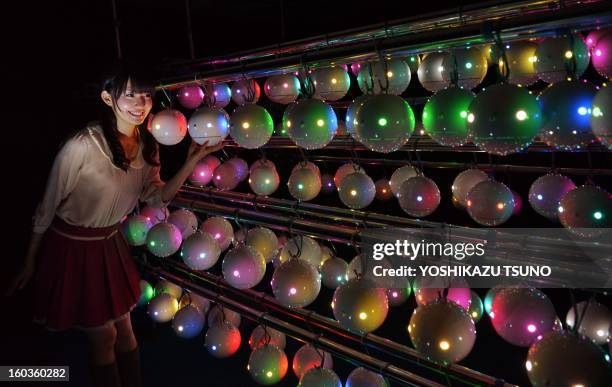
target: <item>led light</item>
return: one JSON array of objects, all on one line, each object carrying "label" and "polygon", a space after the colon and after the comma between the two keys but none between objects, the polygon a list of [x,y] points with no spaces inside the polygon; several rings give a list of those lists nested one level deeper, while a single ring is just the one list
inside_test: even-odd
[{"label": "led light", "polygon": [[467,69],[471,69],[472,68],[472,64],[471,62],[467,62],[465,65],[465,66]]},{"label": "led light", "polygon": [[572,58],[573,54],[570,50],[569,50],[565,52],[565,58],[570,59]]},{"label": "led light", "polygon": [[582,107],[579,107],[577,111],[578,113],[578,114],[582,115],[586,115],[587,113],[587,108],[583,107],[585,106],[580,106]]},{"label": "led light", "polygon": [[470,123],[473,123],[475,119],[475,118],[474,114],[470,113],[469,113],[467,117],[467,121]]},{"label": "led light", "polygon": [[297,293],[297,289],[295,288],[290,288],[289,292],[291,295],[295,295]]},{"label": "led light", "polygon": [[524,110],[520,110],[516,112],[516,119],[520,121],[522,121],[526,119],[527,118],[527,114]]},{"label": "led light", "polygon": [[441,340],[439,344],[440,349],[444,350],[442,351],[447,351],[450,347],[450,345],[448,341],[444,340]]},{"label": "led light", "polygon": [[562,206],[559,206],[558,208],[558,212],[561,213],[563,213],[564,209]]},{"label": "led light", "polygon": [[244,129],[248,129],[250,126],[249,122],[243,122],[242,126]]},{"label": "led light", "polygon": [[527,371],[531,371],[532,369],[532,365],[531,361],[527,360],[525,364]]},{"label": "led light", "polygon": [[504,207],[504,203],[501,203],[501,202],[497,204],[497,208],[500,210],[502,210]]},{"label": "led light", "polygon": [[356,196],[357,195],[357,191],[355,190],[351,190],[350,192],[352,196]]},{"label": "led light", "polygon": [[392,77],[393,76],[393,72],[392,71],[388,71],[387,73],[387,77]]},{"label": "led light", "polygon": [[423,198],[421,195],[418,195],[416,198],[416,199],[418,202],[422,202]]},{"label": "led light", "polygon": [[361,312],[359,315],[359,317],[361,320],[365,320],[367,318],[367,314],[365,312]]},{"label": "led light", "polygon": [[388,123],[387,122],[386,118],[380,118],[378,121],[379,126],[384,126]]},{"label": "led light", "polygon": [[324,125],[324,120],[320,119],[318,121],[317,119],[317,124],[320,128],[321,127]]},{"label": "led light", "polygon": [[468,113],[464,110],[460,112],[461,119],[462,118],[466,118],[468,115]]},{"label": "led light", "polygon": [[240,274],[238,270],[235,270],[233,273],[233,274],[235,277],[239,277]]},{"label": "led light", "polygon": [[598,211],[596,211],[593,215],[594,218],[598,220],[602,219],[603,215],[602,212]]},{"label": "led light", "polygon": [[530,324],[527,326],[527,330],[531,333],[535,332],[536,330],[536,326],[534,324]]}]

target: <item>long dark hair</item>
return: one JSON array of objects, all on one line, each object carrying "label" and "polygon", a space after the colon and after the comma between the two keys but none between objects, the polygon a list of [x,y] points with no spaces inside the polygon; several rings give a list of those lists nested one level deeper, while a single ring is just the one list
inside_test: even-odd
[{"label": "long dark hair", "polygon": [[[154,94],[154,86],[153,79],[145,67],[134,63],[122,63],[108,76],[104,80],[102,84],[102,89],[108,92],[111,96],[116,109],[116,102],[125,91],[129,80],[133,91]],[[102,102],[100,104],[102,109],[99,122],[103,130],[104,135],[112,154],[112,160],[114,165],[123,170],[128,171],[129,163],[119,139],[119,133],[115,116],[113,110]],[[143,144],[142,154],[145,161],[152,166],[159,166],[157,159],[158,147],[152,135],[147,128],[148,117],[145,117],[143,123],[136,128]]]}]

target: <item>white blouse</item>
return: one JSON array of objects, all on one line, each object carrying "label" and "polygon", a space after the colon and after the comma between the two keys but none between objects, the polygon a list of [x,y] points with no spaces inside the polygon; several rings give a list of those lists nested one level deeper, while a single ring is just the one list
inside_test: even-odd
[{"label": "white blouse", "polygon": [[45,194],[38,206],[33,219],[33,232],[44,233],[56,216],[73,225],[88,227],[107,227],[118,223],[133,210],[139,200],[153,207],[165,207],[168,203],[162,201],[161,194],[164,183],[159,176],[160,168],[149,165],[142,156],[143,143],[141,141],[137,157],[133,160],[126,173],[112,163],[112,154],[104,137],[102,128],[98,124],[92,123],[74,137],[67,141],[57,155],[48,179]]}]

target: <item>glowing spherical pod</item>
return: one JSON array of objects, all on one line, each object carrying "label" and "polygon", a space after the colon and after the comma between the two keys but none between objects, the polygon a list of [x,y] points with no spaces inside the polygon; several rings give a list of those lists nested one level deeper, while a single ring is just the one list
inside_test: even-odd
[{"label": "glowing spherical pod", "polygon": [[182,242],[181,231],[174,225],[167,222],[159,223],[151,228],[147,234],[146,243],[149,252],[158,257],[167,257],[175,253],[179,249]]},{"label": "glowing spherical pod", "polygon": [[231,97],[233,101],[237,104],[241,106],[247,104],[255,104],[259,99],[261,91],[259,85],[255,79],[245,79],[234,82],[231,87]]},{"label": "glowing spherical pod", "polygon": [[278,240],[274,232],[267,228],[261,227],[257,227],[248,231],[245,242],[247,245],[252,247],[261,254],[267,262],[270,262],[277,252],[278,246]]},{"label": "glowing spherical pod", "polygon": [[358,110],[362,107],[365,102],[372,95],[362,95],[355,98],[351,103],[347,109],[345,119],[348,134],[355,140],[359,142],[358,134],[355,129],[357,123],[356,120],[356,114]]},{"label": "glowing spherical pod", "polygon": [[375,197],[377,200],[384,201],[389,200],[393,195],[389,182],[389,180],[385,178],[381,178],[383,179],[380,179],[375,182],[375,186],[376,192]]},{"label": "glowing spherical pod", "polygon": [[502,155],[518,152],[530,144],[539,131],[542,123],[542,117],[540,105],[535,97],[530,94],[526,89],[510,84],[495,84],[477,95],[469,107],[468,120],[468,130],[470,139],[481,149],[491,154]]},{"label": "glowing spherical pod", "polygon": [[444,297],[446,291],[446,300],[453,302],[467,310],[469,309],[471,302],[471,291],[467,282],[464,278],[460,277],[447,278],[437,277],[418,277],[413,284],[415,298],[418,305],[425,305],[436,300]]},{"label": "glowing spherical pod", "polygon": [[205,346],[210,354],[217,358],[226,358],[235,354],[240,347],[241,339],[240,331],[231,323],[225,320],[225,322],[213,325],[210,326],[205,335]]},{"label": "glowing spherical pod", "polygon": [[467,194],[475,185],[483,181],[489,180],[489,177],[486,173],[479,169],[468,169],[459,173],[455,178],[451,187],[453,197],[452,200],[461,208],[466,207]]},{"label": "glowing spherical pod", "polygon": [[592,109],[592,102],[596,93],[596,89],[594,85],[581,81],[571,81],[563,80],[552,85],[543,91],[539,98],[542,106],[542,124],[540,138],[550,146],[567,150],[575,150],[586,146],[595,141],[595,137],[591,129],[590,120]]},{"label": "glowing spherical pod", "polygon": [[612,122],[610,122],[610,116],[612,116],[612,87],[603,87],[598,91],[593,100],[592,112],[590,122],[594,134],[602,144],[612,150]]},{"label": "glowing spherical pod", "polygon": [[389,387],[385,379],[382,375],[369,370],[363,367],[360,367],[353,370],[349,375],[346,383],[346,387]]},{"label": "glowing spherical pod", "polygon": [[132,246],[140,246],[145,244],[147,235],[149,231],[153,226],[152,222],[148,220],[148,218],[142,215],[132,215],[127,218],[122,224],[122,232],[125,237],[127,242]]},{"label": "glowing spherical pod", "polygon": [[214,84],[205,86],[205,94],[207,98],[211,100],[213,108],[220,109],[225,107],[229,104],[232,95],[230,87],[225,83],[218,83]]},{"label": "glowing spherical pod", "polygon": [[528,347],[538,340],[542,335],[552,330],[556,316],[554,308],[551,302],[547,296],[539,290],[531,288],[508,288],[502,290],[494,297],[490,313],[491,322],[496,332],[505,340],[511,344],[524,347]]},{"label": "glowing spherical pod", "polygon": [[140,215],[145,216],[147,219],[153,226],[157,224],[166,220],[169,215],[169,211],[166,207],[158,208],[147,206],[140,211]]},{"label": "glowing spherical pod", "polygon": [[393,173],[389,181],[389,185],[393,194],[397,197],[400,191],[402,184],[409,179],[415,177],[419,174],[417,169],[411,165],[406,165],[396,169]]},{"label": "glowing spherical pod", "polygon": [[336,373],[332,370],[325,368],[315,367],[306,372],[299,382],[298,387],[342,387],[342,383],[340,379]]},{"label": "glowing spherical pod", "polygon": [[400,97],[392,95],[381,94],[372,96],[366,99],[363,105],[356,113],[354,120],[356,135],[361,143],[371,150],[384,153],[394,152],[407,142],[415,127],[415,119],[414,114],[407,102]]},{"label": "glowing spherical pod", "polygon": [[177,93],[177,97],[180,104],[184,107],[188,109],[195,109],[200,106],[204,97],[204,93],[199,85],[189,85],[181,88]]},{"label": "glowing spherical pod", "polygon": [[333,176],[329,174],[322,174],[321,177],[322,188],[321,189],[322,192],[328,194],[334,192],[336,189],[336,185],[335,185]]},{"label": "glowing spherical pod", "polygon": [[320,192],[322,184],[320,175],[316,173],[313,169],[306,167],[301,167],[293,170],[289,178],[287,185],[291,196],[300,201],[308,201],[314,199]]},{"label": "glowing spherical pod", "polygon": [[277,267],[273,274],[271,284],[273,293],[276,299],[282,304],[289,307],[304,307],[310,305],[316,298],[320,292],[321,284],[321,280],[319,272],[313,265],[306,261],[301,259],[290,259]]},{"label": "glowing spherical pod", "polygon": [[481,318],[484,312],[483,303],[477,293],[472,290],[471,293],[471,298],[470,305],[468,309],[468,313],[474,322],[477,323]]},{"label": "glowing spherical pod", "polygon": [[302,161],[297,164],[293,167],[291,172],[293,173],[295,171],[300,168],[309,168],[319,176],[321,175],[320,170],[317,165],[311,162],[307,161]]},{"label": "glowing spherical pod", "polygon": [[226,161],[234,167],[234,173],[238,181],[243,181],[248,177],[249,173],[249,167],[247,163],[244,159],[237,157],[233,157]]},{"label": "glowing spherical pod", "polygon": [[342,202],[348,207],[354,209],[361,209],[367,207],[373,201],[376,194],[376,189],[373,181],[367,174],[355,172],[345,176],[338,187],[339,196]]},{"label": "glowing spherical pod", "polygon": [[336,187],[339,187],[344,177],[350,174],[357,172],[362,173],[366,172],[358,164],[350,162],[342,165],[336,172],[333,179]]},{"label": "glowing spherical pod", "polygon": [[180,255],[187,266],[194,270],[207,270],[216,264],[220,256],[221,250],[217,241],[210,234],[202,232],[197,232],[185,240],[182,245]]},{"label": "glowing spherical pod", "polygon": [[337,257],[333,257],[328,260],[324,262],[321,268],[322,281],[323,285],[330,289],[335,289],[348,281],[348,265],[344,259]]},{"label": "glowing spherical pod", "polygon": [[167,145],[175,145],[182,141],[187,133],[187,121],[184,115],[180,111],[169,109],[167,109],[155,114],[151,122],[151,132],[154,137],[160,144]]},{"label": "glowing spherical pod", "polygon": [[221,251],[223,251],[229,247],[232,242],[234,238],[234,234],[233,229],[231,225],[227,220],[222,217],[211,217],[202,223],[201,227],[201,231],[210,234],[219,244]]},{"label": "glowing spherical pod", "polygon": [[447,84],[451,83],[455,70],[456,72],[458,86],[467,89],[472,89],[481,83],[487,72],[488,67],[486,58],[478,47],[471,47],[463,49],[455,49],[442,60],[442,78]]},{"label": "glowing spherical pod", "polygon": [[440,192],[435,182],[427,177],[421,175],[413,177],[403,182],[397,195],[400,206],[407,214],[416,217],[421,217],[428,216],[436,210],[440,203]]},{"label": "glowing spherical pod", "polygon": [[[537,61],[536,52],[538,46],[536,42],[530,41],[519,41],[517,42],[512,42],[506,46],[505,53],[509,70],[508,82],[515,84],[526,86],[536,82],[538,78],[535,67],[535,62]],[[502,74],[506,71],[504,61],[500,59],[498,65]]]},{"label": "glowing spherical pod", "polygon": [[514,198],[510,189],[502,183],[491,180],[486,180],[475,185],[468,193],[466,200],[466,205],[467,211],[471,218],[479,224],[486,226],[497,226],[504,223],[512,216],[514,209]]},{"label": "glowing spherical pod", "polygon": [[603,75],[609,78],[612,76],[612,31],[608,30],[609,32],[603,35],[597,42],[595,46],[592,51],[592,61],[593,65],[598,72]]},{"label": "glowing spherical pod", "polygon": [[590,50],[594,49],[600,39],[605,35],[610,32],[610,29],[600,29],[598,26],[597,29],[590,31],[587,36],[585,40],[585,44],[586,44],[589,50]]},{"label": "glowing spherical pod", "polygon": [[301,379],[306,372],[313,368],[317,367],[331,369],[333,368],[333,358],[329,353],[321,349],[319,349],[310,344],[306,344],[301,347],[298,350],[295,354],[293,359],[292,366],[293,371],[299,380]]},{"label": "glowing spherical pod", "polygon": [[267,344],[272,345],[280,349],[284,349],[286,345],[286,335],[278,330],[262,325],[258,325],[252,332],[248,342],[250,349],[254,350]]},{"label": "glowing spherical pod", "polygon": [[189,237],[195,233],[198,228],[198,220],[194,213],[188,210],[184,209],[179,209],[172,212],[169,216],[167,220],[170,223],[174,224],[178,228],[181,233],[183,240]]},{"label": "glowing spherical pod", "polygon": [[209,326],[218,325],[227,322],[231,323],[234,327],[238,328],[241,322],[241,318],[240,314],[229,309],[219,305],[214,305],[209,311],[207,321]]},{"label": "glowing spherical pod", "polygon": [[455,303],[440,299],[417,307],[412,314],[408,327],[411,340],[417,351],[428,359],[445,365],[459,362],[471,352],[476,338],[476,331],[474,323],[466,310]]},{"label": "glowing spherical pod", "polygon": [[538,387],[543,386],[609,386],[612,381],[612,368],[601,348],[587,338],[565,331],[560,332],[551,332],[535,343],[529,350],[525,364],[531,385]]},{"label": "glowing spherical pod", "polygon": [[315,87],[315,98],[319,98],[328,101],[335,101],[344,97],[348,92],[350,85],[350,78],[348,74],[342,66],[330,66],[316,69],[311,75],[312,80]]},{"label": "glowing spherical pod", "polygon": [[534,181],[529,190],[528,199],[531,206],[537,213],[551,220],[556,221],[560,220],[558,211],[561,198],[567,193],[577,187],[570,178],[559,174],[551,173],[540,177]]},{"label": "glowing spherical pod", "polygon": [[272,76],[267,79],[264,85],[264,91],[266,95],[271,101],[282,104],[288,104],[294,102],[300,94],[300,81],[294,74],[284,74],[282,75]]},{"label": "glowing spherical pod", "polygon": [[147,304],[153,297],[155,293],[153,288],[150,283],[145,280],[141,279],[139,283],[141,293],[140,298],[138,302],[138,306],[141,306]]},{"label": "glowing spherical pod", "polygon": [[585,185],[585,186],[578,187],[567,193],[561,198],[559,208],[559,220],[564,227],[574,234],[585,237],[595,237],[600,236],[608,232],[610,228],[610,217],[612,213],[612,200],[609,193],[598,187]]},{"label": "glowing spherical pod", "polygon": [[320,245],[313,239],[307,236],[302,235],[298,235],[293,237],[287,241],[281,250],[278,259],[279,263],[283,263],[294,257],[308,262],[318,269],[322,263],[322,253]]},{"label": "glowing spherical pod", "polygon": [[172,325],[173,329],[178,336],[184,338],[192,338],[200,334],[205,324],[205,318],[195,306],[188,305],[178,310],[179,311],[173,316]]},{"label": "glowing spherical pod", "polygon": [[266,144],[272,135],[274,128],[273,119],[266,109],[260,106],[253,104],[237,107],[232,114],[230,120],[230,135],[235,142],[243,148],[252,149],[258,148]]},{"label": "glowing spherical pod", "polygon": [[240,177],[237,173],[236,166],[228,162],[224,162],[215,169],[213,175],[213,182],[216,188],[220,190],[232,190],[236,188],[240,182]]},{"label": "glowing spherical pod", "polygon": [[260,385],[269,385],[276,384],[285,377],[288,369],[288,360],[286,355],[283,350],[272,344],[266,344],[253,350],[249,358],[248,364],[247,368],[252,379]]},{"label": "glowing spherical pod", "polygon": [[612,326],[612,314],[608,308],[597,301],[592,300],[589,302],[583,301],[570,308],[566,317],[566,323],[569,328],[574,328],[576,321],[576,308],[581,319],[578,331],[579,333],[588,337],[599,345],[606,344],[610,337],[610,329]]},{"label": "glowing spherical pod", "polygon": [[430,98],[425,105],[422,117],[423,125],[425,132],[437,142],[446,146],[458,146],[464,144],[467,140],[468,133],[467,124],[467,119],[469,107],[475,96],[471,91],[459,88],[451,87],[439,91]]},{"label": "glowing spherical pod", "polygon": [[366,333],[371,332],[379,328],[386,319],[389,307],[386,289],[378,288],[376,283],[366,278],[355,278],[336,288],[333,298],[333,310],[334,316],[342,326],[354,332],[361,333]]},{"label": "glowing spherical pod", "polygon": [[581,36],[577,34],[573,34],[570,36],[563,36],[548,38],[541,42],[538,46],[535,53],[536,58],[535,65],[535,69],[540,79],[550,83],[558,82],[565,79],[568,75],[567,68],[571,68],[572,64],[575,63],[575,73],[576,77],[580,77],[587,68],[589,61],[588,49]]},{"label": "glowing spherical pod", "polygon": [[262,254],[250,246],[244,244],[240,244],[228,252],[223,259],[222,270],[224,279],[233,287],[239,289],[248,289],[254,287],[262,280],[266,270],[266,262]]},{"label": "glowing spherical pod", "polygon": [[183,291],[181,287],[167,280],[160,280],[155,286],[154,292],[156,296],[157,295],[164,293],[170,294],[173,298],[177,299],[177,300],[181,298]]},{"label": "glowing spherical pod", "polygon": [[170,321],[174,316],[178,309],[178,302],[176,298],[171,295],[167,293],[161,293],[154,296],[148,304],[147,311],[152,320],[159,323],[164,323]]},{"label": "glowing spherical pod", "polygon": [[411,73],[409,65],[403,59],[392,59],[384,62],[377,62],[364,65],[360,70],[357,78],[358,84],[362,92],[366,94],[368,89],[372,89],[373,94],[379,94],[383,93],[383,89],[386,89],[386,94],[399,95],[403,93],[409,85],[411,78]]},{"label": "glowing spherical pod", "polygon": [[306,149],[319,149],[325,147],[333,138],[336,132],[338,123],[336,115],[332,107],[323,101],[316,99],[300,100],[288,106],[283,115],[283,128],[296,145]]},{"label": "glowing spherical pod", "polygon": [[273,194],[278,188],[280,184],[280,177],[274,164],[270,161],[266,161],[265,164],[255,168],[251,167],[250,171],[249,184],[250,188],[258,195],[267,196]]},{"label": "glowing spherical pod", "polygon": [[201,159],[196,165],[193,170],[191,174],[189,179],[191,184],[198,186],[203,187],[209,184],[212,179],[213,175],[213,170],[211,170],[208,164]]},{"label": "glowing spherical pod", "polygon": [[229,130],[229,117],[225,110],[216,108],[202,107],[194,112],[190,117],[188,127],[190,135],[195,142],[201,145],[207,142],[207,146],[213,146],[219,144],[227,137]]},{"label": "glowing spherical pod", "polygon": [[444,80],[442,74],[444,69],[443,64],[444,60],[450,55],[448,52],[429,53],[421,62],[417,71],[418,78],[423,87],[429,91],[436,92],[442,89],[448,85],[448,82]]}]

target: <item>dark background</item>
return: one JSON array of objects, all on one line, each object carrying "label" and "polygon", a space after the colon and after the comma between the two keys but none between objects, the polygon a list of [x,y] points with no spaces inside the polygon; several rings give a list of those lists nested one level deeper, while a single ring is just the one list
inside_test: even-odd
[{"label": "dark background", "polygon": [[[99,101],[97,83],[101,74],[117,59],[110,1],[60,1],[45,4],[25,3],[5,13],[3,48],[9,69],[5,70],[5,96],[12,102],[4,105],[5,128],[3,137],[6,207],[12,215],[4,236],[5,256],[2,277],[8,277],[19,267],[28,241],[31,215],[43,192],[45,181],[58,147],[64,137],[93,118],[94,107]],[[390,1],[349,2],[345,1],[285,1],[282,9],[280,1],[192,1],[192,21],[196,57],[208,57],[385,21],[467,5],[476,1],[436,1],[424,2]],[[153,325],[141,309],[134,313],[134,324],[141,348],[146,385],[209,386],[244,386],[252,384],[245,369],[248,353],[246,341],[254,324],[242,321],[243,346],[237,356],[218,361],[207,354],[200,339],[187,341],[176,338],[169,325]],[[45,334],[30,324],[30,287],[3,302],[0,351],[0,365],[70,365],[74,385],[86,385],[88,376],[84,337],[77,333]],[[184,1],[154,0],[117,0],[123,56],[149,61],[153,67],[189,58]],[[528,385],[524,368],[526,350],[503,342],[485,316],[477,326],[478,336],[476,348],[462,364],[520,385]],[[427,219],[474,226],[467,216],[450,204],[450,184],[457,171],[432,171],[426,171],[442,189],[443,205]],[[377,333],[410,346],[410,341],[405,328],[414,304],[413,297],[404,306],[392,309],[386,323]],[[162,176],[167,179],[181,165],[188,140],[175,147],[162,147]],[[500,173],[495,177],[508,184],[526,199],[527,190],[537,175]],[[524,205],[521,215],[510,220],[506,226],[556,227]],[[299,159],[297,151],[286,151],[267,154],[278,166],[282,179]],[[492,160],[496,162],[550,165],[550,154],[530,154]],[[568,291],[545,291],[553,300],[559,316],[563,318],[569,306]],[[586,167],[586,154],[557,156],[559,165]],[[448,153],[422,156],[427,159],[471,162],[473,155]],[[320,313],[332,315],[328,307],[332,292],[323,291],[314,308]],[[395,214],[402,213],[396,203],[375,203],[370,210]],[[366,171],[375,179],[390,175],[392,168],[365,166]],[[260,104],[270,109],[276,123],[282,114],[282,107],[272,104],[263,97]],[[593,154],[593,166],[610,167],[609,154]],[[335,368],[344,382],[352,367],[337,359]],[[428,95],[418,84],[412,83],[406,96]],[[318,203],[342,206],[335,195],[317,198]],[[288,339],[287,353],[290,361],[299,344]],[[259,157],[259,153],[238,151],[250,163]],[[282,385],[295,385],[297,381],[290,371]],[[342,247],[338,253],[350,260],[354,252]],[[338,165],[321,165],[323,172],[333,173]],[[595,176],[595,182],[609,190],[609,182]],[[275,196],[288,197],[283,185]],[[572,176],[576,184],[584,183],[584,178]],[[334,155],[350,157],[350,152],[335,152]],[[237,190],[249,192],[248,186],[243,184]],[[352,96],[359,95],[358,89],[353,85]],[[401,154],[389,157],[406,158]]]}]

